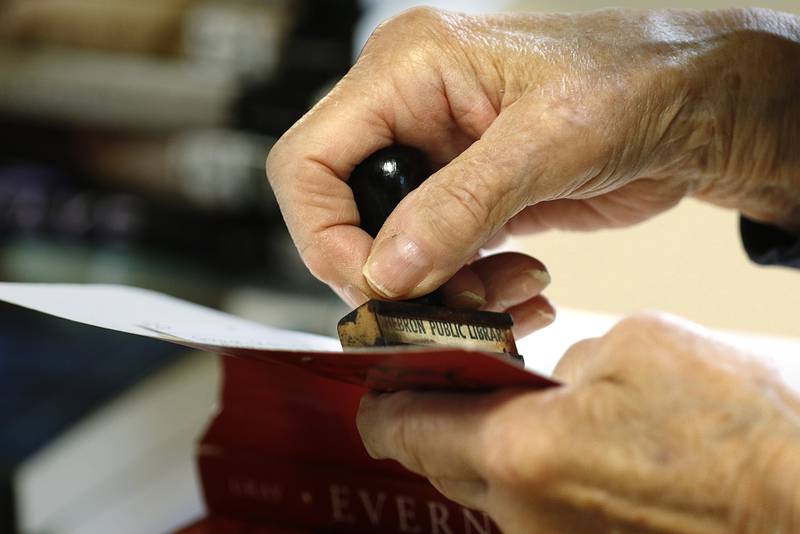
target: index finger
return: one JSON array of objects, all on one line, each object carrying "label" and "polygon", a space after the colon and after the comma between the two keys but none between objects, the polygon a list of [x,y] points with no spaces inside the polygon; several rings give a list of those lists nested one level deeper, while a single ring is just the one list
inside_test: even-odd
[{"label": "index finger", "polygon": [[408,469],[429,478],[441,478],[467,480],[482,479],[479,449],[475,442],[479,440],[482,415],[475,405],[481,402],[480,397],[456,394],[418,393],[404,391],[390,394],[367,394],[362,399],[357,418],[357,426],[365,446],[371,456],[378,459],[391,458],[397,460]]},{"label": "index finger", "polygon": [[360,221],[357,208],[346,180],[356,165],[377,150],[393,143],[393,134],[389,124],[379,112],[374,97],[346,77],[277,142],[267,158],[267,175],[290,233],[305,263],[316,277],[343,292],[350,284],[366,295],[373,294],[360,272],[371,248],[372,238],[358,227]]}]

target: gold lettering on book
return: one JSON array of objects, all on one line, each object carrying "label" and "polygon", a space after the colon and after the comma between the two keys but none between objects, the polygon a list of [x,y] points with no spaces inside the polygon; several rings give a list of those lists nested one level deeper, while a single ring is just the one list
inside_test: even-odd
[{"label": "gold lettering on book", "polygon": [[410,497],[400,495],[396,497],[397,510],[400,532],[415,533],[420,532],[420,526],[411,524],[416,520],[415,507],[415,500]]},{"label": "gold lettering on book", "polygon": [[371,503],[369,494],[366,490],[360,489],[358,493],[365,510],[370,523],[375,526],[379,525],[381,520],[382,512],[386,498],[386,494],[382,492],[379,492],[375,503]]},{"label": "gold lettering on book", "polygon": [[449,514],[448,509],[440,503],[429,501],[428,505],[430,520],[432,534],[453,534],[447,523]]},{"label": "gold lettering on book", "polygon": [[281,486],[277,484],[250,478],[240,477],[232,477],[227,480],[228,488],[231,494],[237,497],[266,502],[276,503],[281,502],[283,495],[283,490]]},{"label": "gold lettering on book", "polygon": [[341,523],[352,523],[355,521],[355,517],[352,513],[348,513],[347,509],[349,505],[349,488],[345,486],[332,484],[329,488],[331,499],[333,517],[334,521]]},{"label": "gold lettering on book", "polygon": [[[355,525],[364,526],[368,524],[373,528],[384,529],[391,527],[391,531],[412,534],[453,534],[457,533],[474,534],[496,534],[493,524],[485,513],[470,510],[462,507],[450,508],[442,502],[428,500],[421,502],[411,496],[382,490],[378,491],[371,491],[366,488],[333,483],[328,486],[333,523],[351,527]],[[390,498],[394,501],[394,508],[386,505]],[[461,514],[453,513],[456,509],[461,509]],[[427,508],[427,515],[423,513],[423,507]]]}]

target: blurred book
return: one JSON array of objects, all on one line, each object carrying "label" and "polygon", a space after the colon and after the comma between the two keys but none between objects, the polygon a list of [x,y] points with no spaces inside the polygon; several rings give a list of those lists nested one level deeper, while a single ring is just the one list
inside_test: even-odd
[{"label": "blurred book", "polygon": [[122,55],[99,51],[52,48],[25,48],[18,46],[0,45],[0,114],[49,122],[144,131],[223,125],[231,122],[230,105],[238,93],[238,79],[228,71],[190,62],[133,55]]},{"label": "blurred book", "polygon": [[292,16],[289,3],[281,0],[102,0],[9,0],[0,10],[0,38],[29,45],[53,45],[61,47],[84,48],[106,51],[186,58],[198,63],[213,63],[223,70],[244,73],[269,73],[276,63],[280,44],[291,26]]},{"label": "blurred book", "polygon": [[350,32],[358,13],[355,1],[302,0],[199,0],[143,1],[50,0],[33,2],[18,0],[0,4],[0,70],[0,114],[51,124],[65,124],[131,131],[159,131],[190,127],[236,126],[278,136],[305,112],[315,91],[347,70],[350,63]]},{"label": "blurred book", "polygon": [[[18,521],[18,532],[26,534],[133,534],[167,532],[202,514],[203,506],[194,463],[194,448],[197,437],[214,410],[219,379],[219,362],[212,354],[192,353],[166,367],[107,404],[21,463],[13,479]],[[111,359],[119,357],[109,353]]]},{"label": "blurred book", "polygon": [[37,165],[11,165],[0,168],[0,272],[7,279],[25,281],[94,281],[121,282],[155,288],[214,305],[223,293],[235,285],[244,284],[291,288],[302,294],[331,294],[304,269],[288,233],[277,215],[270,216],[253,208],[234,213],[214,212],[185,203],[166,201],[85,183],[57,170]]},{"label": "blurred book", "polygon": [[134,133],[84,128],[42,128],[27,122],[7,121],[0,126],[0,179],[11,172],[10,167],[40,167],[69,176],[72,181],[80,181],[85,185],[150,197],[158,201],[176,203],[205,210],[234,214],[238,212],[257,211],[264,217],[279,220],[278,206],[266,179],[265,168],[266,155],[275,141],[274,137],[247,131],[222,128],[192,128],[171,132]]},{"label": "blurred book", "polygon": [[187,205],[159,203],[155,200],[109,189],[87,186],[53,169],[22,165],[0,168],[0,236],[7,238],[15,236],[47,237],[64,241],[145,248],[167,254],[171,251],[194,259],[200,263],[220,263],[223,257],[232,268],[266,262],[270,258],[265,218],[255,213],[244,213],[234,217],[223,217]]},{"label": "blurred book", "polygon": [[[105,403],[138,382],[176,359],[187,351],[142,338],[134,339],[107,331],[81,328],[47,316],[0,303],[0,453],[0,480],[3,490],[0,506],[0,532],[16,533],[15,519],[5,503],[17,501],[19,487],[12,485],[12,495],[6,496],[6,483],[15,472],[17,467],[38,454],[51,442],[70,428],[89,417]],[[99,455],[79,466],[84,476],[66,481],[73,488],[79,486],[83,477],[90,477],[92,472],[88,465],[98,466]]]},{"label": "blurred book", "polygon": [[169,134],[149,135],[80,132],[73,135],[70,142],[73,148],[72,156],[76,164],[97,183],[147,195],[165,201],[178,202],[211,211],[234,213],[255,210],[276,220],[280,218],[277,203],[267,183],[264,167],[266,155],[274,142],[275,138],[242,131],[223,129],[188,129]]}]

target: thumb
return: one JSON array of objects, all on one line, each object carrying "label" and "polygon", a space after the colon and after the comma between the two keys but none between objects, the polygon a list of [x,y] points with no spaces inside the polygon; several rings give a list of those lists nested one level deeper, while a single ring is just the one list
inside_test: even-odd
[{"label": "thumb", "polygon": [[429,293],[444,283],[476,254],[482,245],[491,237],[514,215],[528,204],[529,198],[522,162],[509,162],[507,157],[485,140],[479,140],[446,166],[430,177],[398,204],[376,237],[362,273],[371,287],[380,295],[390,298],[409,298]]},{"label": "thumb", "polygon": [[390,298],[413,297],[428,293],[446,281],[475,255],[479,249],[508,219],[525,206],[527,199],[524,188],[518,186],[517,173],[497,164],[491,148],[480,146],[483,141],[478,141],[446,166],[431,176],[398,204],[377,235],[363,271],[365,278],[377,293]]},{"label": "thumb", "polygon": [[399,204],[386,221],[375,240],[363,271],[366,280],[377,293],[389,298],[409,298],[429,293],[445,282],[477,253],[481,247],[515,215],[528,205],[569,195],[596,173],[595,167],[605,159],[593,133],[582,123],[564,119],[562,115],[551,110],[542,111],[530,122],[538,125],[536,133],[520,128],[512,115],[500,116],[484,135],[456,158],[425,181]]}]

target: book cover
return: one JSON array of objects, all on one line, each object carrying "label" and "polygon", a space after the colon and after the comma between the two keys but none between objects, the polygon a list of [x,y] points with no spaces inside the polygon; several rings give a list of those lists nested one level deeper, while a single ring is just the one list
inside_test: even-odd
[{"label": "book cover", "polygon": [[483,391],[501,387],[543,388],[558,385],[552,380],[524,369],[490,353],[452,349],[399,347],[342,352],[338,340],[322,336],[275,329],[149,291],[114,285],[27,284],[0,283],[0,300],[78,322],[167,341],[223,354],[224,382],[218,409],[197,447],[197,464],[210,522],[197,524],[195,532],[250,532],[257,525],[336,532],[493,533],[500,532],[486,514],[461,507],[439,494],[427,480],[407,471],[396,462],[374,460],[364,451],[354,421],[360,397],[369,389],[385,391],[403,390]]},{"label": "book cover", "polygon": [[450,533],[465,532],[484,534],[500,532],[484,513],[463,508],[445,498],[425,479],[409,472],[393,461],[375,461],[363,449],[355,425],[355,412],[365,387],[314,376],[299,368],[238,358],[223,358],[224,378],[219,411],[209,426],[198,448],[197,460],[207,509],[212,516],[235,518],[249,522],[307,528],[313,531]]}]

